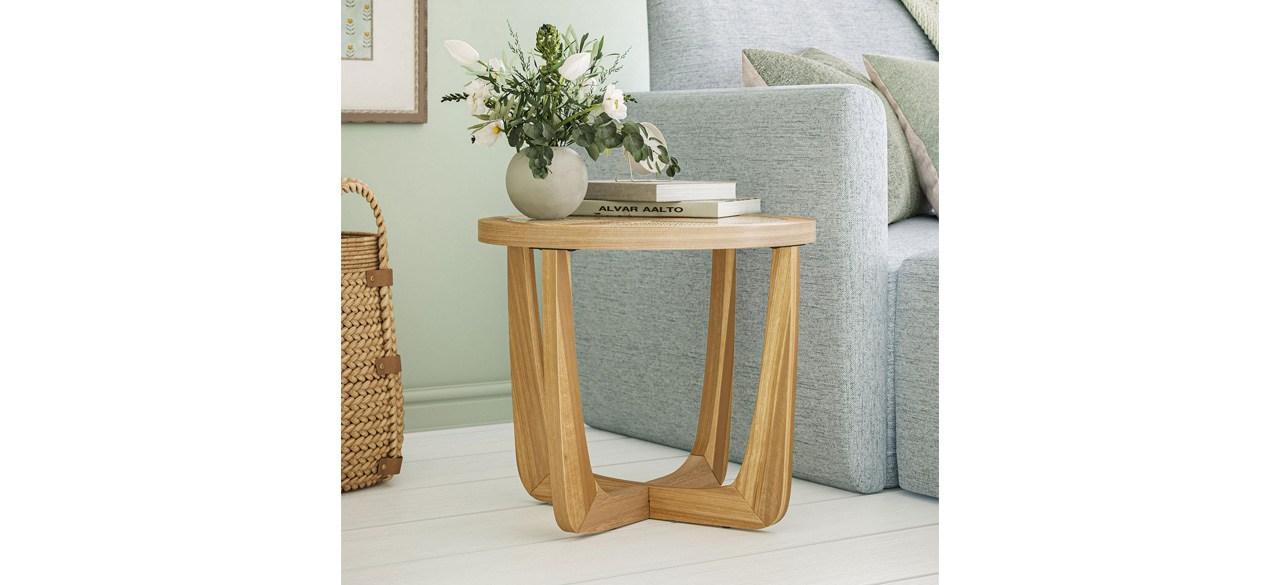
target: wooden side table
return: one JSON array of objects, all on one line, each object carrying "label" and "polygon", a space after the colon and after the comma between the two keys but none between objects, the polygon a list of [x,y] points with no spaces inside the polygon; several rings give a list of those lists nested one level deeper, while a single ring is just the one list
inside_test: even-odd
[{"label": "wooden side table", "polygon": [[[815,241],[815,220],[795,217],[748,215],[721,219],[651,218],[570,218],[559,220],[532,220],[518,216],[479,219],[479,242],[508,247],[509,327],[515,442],[518,472],[530,496],[552,504],[558,527],[572,533],[598,533],[649,518],[729,527],[762,529],[775,523],[785,515],[790,496],[795,398],[799,284],[799,246]],[[643,483],[593,474],[585,440],[576,357],[570,271],[570,252],[581,249],[636,250],[712,250],[711,297],[703,391],[695,442],[689,458],[674,473]],[[746,452],[739,474],[731,484],[722,485],[727,471],[734,345],[736,248],[773,247],[763,356],[756,404]],[[542,302],[540,319],[534,269],[533,248],[542,250]]]}]

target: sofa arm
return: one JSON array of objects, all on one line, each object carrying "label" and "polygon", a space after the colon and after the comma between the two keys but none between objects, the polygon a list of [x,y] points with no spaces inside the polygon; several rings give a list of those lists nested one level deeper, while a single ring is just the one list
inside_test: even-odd
[{"label": "sofa arm", "polygon": [[[761,197],[764,213],[802,215],[823,219],[818,225],[872,225],[882,232],[887,222],[887,154],[884,111],[881,101],[871,90],[855,85],[817,85],[764,88],[649,92],[633,94],[637,102],[629,105],[629,119],[653,123],[662,131],[683,169],[678,179],[705,180],[736,180],[738,197]],[[626,171],[619,152],[589,164],[592,179],[611,178]],[[832,204],[840,208],[836,217],[825,213]]]},{"label": "sofa arm", "polygon": [[[871,90],[849,84],[774,88],[674,91],[635,94],[637,103],[629,105],[629,119],[651,122],[661,130],[682,167],[681,179],[735,179],[739,197],[759,197],[764,213],[806,216],[817,219],[817,241],[801,250],[801,297],[794,467],[795,476],[864,493],[895,484],[890,454],[886,261],[887,215],[887,152],[884,107]],[[692,444],[701,390],[709,292],[710,254],[705,252],[627,252],[581,251],[574,253],[575,312],[584,416],[592,426],[686,449]],[[731,459],[740,460],[745,447],[760,365],[769,276],[769,250],[742,250],[737,254],[737,312]],[[611,179],[618,172],[620,151],[589,164],[592,179]]]}]

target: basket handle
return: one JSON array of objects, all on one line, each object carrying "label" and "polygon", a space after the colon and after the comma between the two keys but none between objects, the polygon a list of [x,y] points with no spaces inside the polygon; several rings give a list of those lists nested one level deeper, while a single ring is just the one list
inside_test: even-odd
[{"label": "basket handle", "polygon": [[370,206],[373,212],[377,229],[378,255],[379,269],[385,270],[389,268],[387,237],[381,209],[379,204],[371,189],[360,180],[353,178],[343,178],[341,185],[341,193],[357,193],[363,196]]}]

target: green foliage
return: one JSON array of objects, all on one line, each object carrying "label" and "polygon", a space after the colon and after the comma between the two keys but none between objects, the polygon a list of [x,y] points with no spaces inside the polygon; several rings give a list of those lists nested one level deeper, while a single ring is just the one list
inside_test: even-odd
[{"label": "green foliage", "polygon": [[563,47],[561,42],[561,38],[556,28],[550,24],[543,24],[537,32],[535,49],[548,65],[563,57]]},{"label": "green foliage", "polygon": [[[525,148],[534,177],[545,178],[554,155],[552,148],[574,144],[584,149],[593,160],[612,149],[623,148],[637,160],[649,160],[655,156],[666,174],[673,177],[679,170],[678,161],[662,146],[652,147],[645,128],[632,120],[619,124],[603,112],[603,95],[611,77],[619,71],[627,53],[604,53],[604,38],[591,40],[588,34],[578,36],[570,26],[563,32],[547,23],[537,30],[533,54],[526,52],[508,22],[510,41],[502,59],[504,67],[496,69],[485,63],[465,67],[469,74],[489,84],[489,98],[483,102],[488,111],[474,115],[481,123],[469,129],[473,131],[497,120],[503,120],[508,145],[519,150]],[[577,53],[589,53],[590,65],[578,79],[567,79],[558,72],[568,58]],[[465,93],[453,93],[443,96],[442,102],[466,102],[469,96]],[[624,102],[636,102],[631,96],[625,95]]]}]

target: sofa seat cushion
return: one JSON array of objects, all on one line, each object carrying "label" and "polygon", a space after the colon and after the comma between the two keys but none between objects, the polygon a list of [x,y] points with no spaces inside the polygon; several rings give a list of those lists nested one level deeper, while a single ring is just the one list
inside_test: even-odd
[{"label": "sofa seat cushion", "polygon": [[890,291],[891,383],[890,420],[896,422],[890,446],[890,468],[896,467],[898,484],[909,491],[938,497],[938,219],[928,216],[919,216],[889,226],[888,251]]},{"label": "sofa seat cushion", "polygon": [[889,227],[886,245],[887,251],[888,272],[893,275],[906,259],[918,256],[937,256],[939,247],[938,242],[938,229],[939,221],[937,216],[929,214],[914,217],[895,223]]}]

